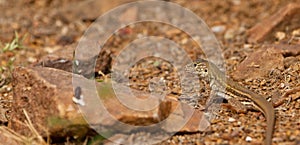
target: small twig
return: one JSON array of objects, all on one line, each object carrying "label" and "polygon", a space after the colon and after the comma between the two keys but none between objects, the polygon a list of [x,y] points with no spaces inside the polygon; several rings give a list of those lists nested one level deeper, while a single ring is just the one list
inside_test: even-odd
[{"label": "small twig", "polygon": [[281,105],[288,99],[288,100],[287,104],[291,103],[290,102],[295,100],[296,99],[298,98],[296,97],[297,98],[289,97],[290,95],[296,93],[300,91],[300,86],[297,87],[292,89],[291,89],[286,92],[282,95],[281,99],[274,104],[275,107],[277,107]]},{"label": "small twig", "polygon": [[106,75],[100,70],[97,72],[102,76],[104,77],[104,82],[107,82],[108,78],[107,75]]},{"label": "small twig", "polygon": [[9,100],[0,100],[0,103],[5,102],[11,103],[13,101]]},{"label": "small twig", "polygon": [[7,80],[4,79],[0,80],[0,88],[5,85],[6,81]]},{"label": "small twig", "polygon": [[88,143],[88,137],[86,137],[85,142],[84,140],[83,145],[87,145]]}]

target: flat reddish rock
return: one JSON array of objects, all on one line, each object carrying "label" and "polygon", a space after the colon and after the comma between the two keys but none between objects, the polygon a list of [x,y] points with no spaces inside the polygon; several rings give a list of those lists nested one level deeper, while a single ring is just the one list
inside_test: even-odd
[{"label": "flat reddish rock", "polygon": [[[200,124],[202,120],[202,112],[198,110],[195,110],[190,106],[186,104],[178,102],[177,99],[170,96],[166,96],[165,99],[161,99],[155,96],[150,96],[149,94],[141,92],[136,90],[132,90],[127,87],[121,85],[116,87],[116,85],[113,90],[110,84],[97,85],[98,93],[101,99],[102,105],[99,105],[99,101],[98,98],[92,97],[87,97],[86,103],[93,107],[82,107],[83,112],[94,112],[92,113],[86,113],[85,118],[92,124],[100,124],[104,126],[109,130],[113,130],[117,133],[128,133],[134,130],[138,130],[142,129],[144,131],[163,130],[170,133],[177,132],[193,132],[202,131],[204,125],[208,124]],[[91,92],[85,91],[85,96],[93,96]],[[94,110],[99,110],[95,113]],[[128,124],[123,126],[123,123]],[[131,92],[134,94],[132,96]],[[102,127],[102,131],[104,130]]]},{"label": "flat reddish rock", "polygon": [[238,80],[243,80],[253,78],[257,78],[265,76],[273,69],[283,69],[284,67],[283,60],[282,51],[276,48],[272,47],[268,48],[262,48],[254,52],[238,65],[236,69],[232,74],[233,79]]},{"label": "flat reddish rock", "polygon": [[[26,135],[31,133],[29,129],[22,124],[18,123],[19,121],[24,122],[25,118],[23,110],[27,111],[29,117],[34,124],[34,126],[41,135],[46,136],[42,126],[48,130],[53,136],[67,136],[78,137],[83,136],[91,130],[89,123],[94,129],[101,128],[101,130],[116,130],[122,133],[126,132],[130,132],[142,126],[146,126],[160,123],[158,128],[163,129],[168,132],[181,131],[199,131],[199,123],[202,113],[198,111],[193,115],[194,110],[189,106],[178,101],[168,96],[164,99],[154,96],[149,96],[145,93],[130,89],[122,85],[118,85],[113,88],[110,82],[95,83],[93,80],[89,80],[76,74],[72,81],[72,73],[56,69],[44,67],[17,67],[13,73],[14,100],[12,110],[11,119],[9,122],[9,127],[21,134]],[[73,101],[74,94],[73,91],[73,85],[83,88],[80,93],[83,98],[84,104],[77,106]],[[183,123],[182,126],[178,126],[178,123]],[[127,124],[127,126],[122,126],[122,124]],[[135,93],[132,96],[130,92]],[[151,127],[148,129],[157,129]],[[129,107],[134,105],[134,108]]]},{"label": "flat reddish rock", "polygon": [[[168,132],[196,132],[203,131],[211,124],[204,118],[204,114],[203,112],[199,110],[195,110],[190,106],[186,104],[177,102],[172,102],[171,112],[162,128]],[[180,128],[175,128],[182,124],[183,126]],[[175,109],[176,106],[179,109]]]},{"label": "flat reddish rock", "polygon": [[287,57],[288,56],[296,56],[300,54],[300,45],[295,44],[297,45],[283,44],[266,44],[268,45],[264,45],[265,50],[266,49],[272,47],[273,47],[279,50],[283,55],[283,56]]},{"label": "flat reddish rock", "polygon": [[[9,123],[9,127],[21,134],[26,135],[31,134],[28,128],[22,124],[18,123],[18,121],[25,122],[25,116],[23,110],[27,111],[29,117],[34,124],[34,126],[38,131],[41,135],[45,136],[45,131],[38,125],[40,125],[48,129],[52,133],[66,128],[70,125],[84,125],[86,124],[81,114],[78,110],[76,105],[72,101],[73,94],[72,81],[72,75],[67,72],[55,69],[50,68],[36,67],[26,68],[22,67],[18,67],[14,70],[13,75],[14,101],[12,106],[12,110],[11,119]],[[63,132],[59,132],[64,135],[69,132],[67,131]],[[84,132],[83,130],[80,132]]]},{"label": "flat reddish rock", "polygon": [[[296,28],[300,26],[299,21],[300,23],[300,4],[296,3],[291,3],[286,6],[282,8],[268,18],[264,19],[262,22],[257,24],[251,28],[248,32],[249,37],[248,38],[248,42],[260,42],[267,39],[278,26],[283,24],[289,26],[290,29],[292,29],[291,26]],[[292,25],[287,25],[286,23],[290,23],[294,24]],[[296,23],[296,26],[293,26],[293,25],[295,25]]]}]

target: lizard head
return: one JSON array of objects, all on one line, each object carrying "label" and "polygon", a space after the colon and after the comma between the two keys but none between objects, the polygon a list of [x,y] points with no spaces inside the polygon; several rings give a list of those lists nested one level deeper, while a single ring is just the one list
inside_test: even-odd
[{"label": "lizard head", "polygon": [[208,62],[206,60],[200,59],[190,64],[186,65],[186,66],[185,70],[190,73],[196,74],[197,75],[201,78],[205,78],[207,77],[209,72],[208,69]]}]

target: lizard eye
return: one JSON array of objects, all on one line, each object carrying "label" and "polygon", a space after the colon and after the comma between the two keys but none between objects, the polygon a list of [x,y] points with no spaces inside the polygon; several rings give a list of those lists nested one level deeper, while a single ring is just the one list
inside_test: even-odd
[{"label": "lizard eye", "polygon": [[196,65],[198,64],[194,63],[194,67],[198,66]]}]

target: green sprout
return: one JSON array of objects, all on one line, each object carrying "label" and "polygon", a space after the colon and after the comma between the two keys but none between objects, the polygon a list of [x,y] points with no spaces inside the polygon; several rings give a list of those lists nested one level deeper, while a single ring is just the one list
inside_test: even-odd
[{"label": "green sprout", "polygon": [[[26,35],[22,36],[24,37],[19,37],[19,35],[16,31],[15,34],[14,38],[11,42],[7,43],[4,44],[6,45],[2,45],[1,41],[0,44],[0,54],[2,54],[8,52],[13,52],[11,53],[15,54],[15,50],[20,49],[24,49],[23,42],[26,37]],[[6,79],[10,79],[11,77],[11,73],[14,67],[13,65],[15,61],[15,56],[13,56],[9,58],[8,59],[5,63],[1,62],[0,63],[0,74],[3,74],[0,77],[0,84],[2,84]]]},{"label": "green sprout", "polygon": [[9,51],[13,51],[18,48],[21,49],[26,48],[23,46],[23,42],[27,35],[26,35],[21,38],[19,36],[17,32],[15,32],[15,37],[10,43],[6,43],[2,49],[1,48],[1,53],[3,53]]}]

